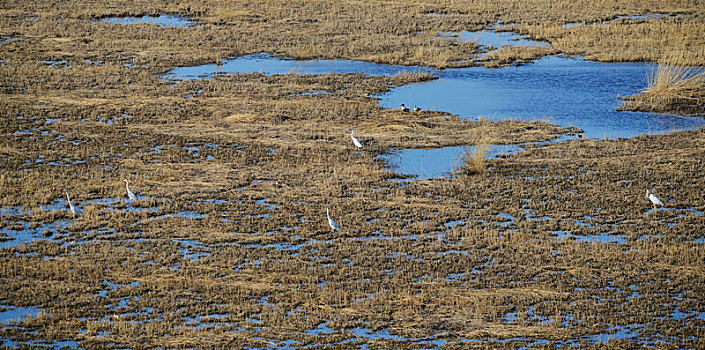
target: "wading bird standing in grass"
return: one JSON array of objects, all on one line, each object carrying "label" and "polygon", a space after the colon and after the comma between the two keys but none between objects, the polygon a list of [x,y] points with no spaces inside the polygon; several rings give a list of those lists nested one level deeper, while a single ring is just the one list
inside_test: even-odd
[{"label": "wading bird standing in grass", "polygon": [[123,180],[126,182],[126,188],[129,200],[131,201],[135,201],[138,199],[136,195],[130,190],[128,180],[126,179]]},{"label": "wading bird standing in grass", "polygon": [[411,110],[403,104],[401,104],[400,110],[403,112],[408,112]]},{"label": "wading bird standing in grass", "polygon": [[664,203],[654,194],[649,191],[649,189],[646,189],[646,198],[650,200],[656,210],[657,206],[664,206]]},{"label": "wading bird standing in grass", "polygon": [[65,190],[66,195],[67,197],[67,201],[71,212],[74,218],[75,218],[76,215],[80,215],[84,212],[79,208],[75,207],[72,203],[70,199],[69,194],[67,190]]},{"label": "wading bird standing in grass", "polygon": [[363,148],[363,147],[359,140],[353,136],[354,130],[355,129],[351,129],[351,132],[350,136],[355,147],[359,148]]},{"label": "wading bird standing in grass", "polygon": [[329,209],[330,208],[326,207],[326,212],[327,216],[328,224],[331,228],[333,232],[338,231],[340,231],[340,229],[338,226],[330,216],[329,213]]}]

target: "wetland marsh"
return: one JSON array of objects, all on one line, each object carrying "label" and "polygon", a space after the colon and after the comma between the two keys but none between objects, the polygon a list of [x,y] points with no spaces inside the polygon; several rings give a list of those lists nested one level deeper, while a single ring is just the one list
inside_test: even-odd
[{"label": "wetland marsh", "polygon": [[[6,3],[0,6],[0,106],[0,346],[59,348],[335,348],[704,347],[705,290],[705,130],[702,118],[652,113],[618,112],[618,95],[631,95],[646,87],[643,75],[665,50],[680,51],[682,63],[702,65],[704,13],[695,2],[535,2],[536,9],[511,0],[464,2],[155,2],[146,6],[118,1],[98,4],[67,2]],[[456,154],[489,145],[484,172],[467,171]],[[465,33],[487,34],[501,29],[496,46]],[[643,192],[653,190],[666,205],[655,210]],[[83,213],[75,218],[69,210],[64,189]],[[327,224],[326,207],[341,230],[332,232]],[[400,103],[423,108],[418,112],[399,110]],[[351,127],[364,148],[355,148],[350,137]],[[693,33],[680,41],[666,40],[689,30]],[[124,178],[138,198],[129,201]],[[650,62],[599,63],[587,60]]]}]

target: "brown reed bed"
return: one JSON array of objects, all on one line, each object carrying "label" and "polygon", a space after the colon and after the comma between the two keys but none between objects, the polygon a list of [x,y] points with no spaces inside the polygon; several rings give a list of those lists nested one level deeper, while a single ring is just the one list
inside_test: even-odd
[{"label": "brown reed bed", "polygon": [[[266,2],[254,4],[244,1],[211,1],[206,4],[191,2],[160,2],[144,6],[122,1],[105,4],[39,1],[5,6],[0,31],[4,36],[21,39],[4,44],[5,55],[21,57],[28,54],[43,60],[66,60],[72,65],[84,60],[141,67],[154,72],[176,66],[219,61],[224,58],[259,52],[270,52],[296,58],[343,58],[395,64],[447,67],[475,64],[482,51],[474,44],[439,38],[439,31],[445,32],[491,28],[500,19],[502,28],[547,41],[552,45],[553,50],[538,50],[529,46],[498,55],[497,60],[527,59],[553,53],[567,53],[605,61],[661,60],[674,52],[683,52],[678,63],[703,65],[703,49],[702,38],[703,12],[697,1],[619,1],[615,3],[538,1],[530,4],[518,0],[461,2],[457,1],[406,2],[385,4],[358,2],[340,4],[322,0],[311,2]],[[185,28],[163,27],[147,24],[124,25],[99,21],[109,17],[156,15],[161,14],[184,16],[198,24]],[[629,19],[630,15],[662,14],[667,16]],[[567,22],[579,24],[566,29]]]},{"label": "brown reed bed", "polygon": [[[2,329],[2,336],[20,343],[74,341],[85,347],[280,346],[288,342],[304,346],[336,346],[425,347],[431,344],[474,346],[460,339],[473,339],[492,346],[530,345],[537,341],[559,344],[567,340],[594,346],[593,334],[613,334],[618,327],[639,327],[639,335],[610,345],[658,339],[681,346],[698,346],[702,320],[689,315],[687,323],[672,317],[673,311],[697,316],[704,253],[701,243],[688,243],[701,237],[704,188],[697,180],[705,137],[702,131],[613,141],[577,141],[530,149],[507,159],[487,160],[485,174],[402,183],[387,180],[393,176],[374,156],[394,147],[440,146],[475,142],[480,135],[491,135],[495,143],[546,141],[562,130],[540,123],[465,121],[437,112],[409,113],[383,110],[363,94],[405,82],[406,77],[364,77],[357,75],[268,77],[253,74],[179,83],[165,90],[174,101],[155,95],[125,95],[120,101],[66,96],[56,103],[62,92],[44,87],[34,90],[37,97],[11,96],[4,97],[2,208],[22,207],[21,214],[2,216],[12,227],[27,222],[48,232],[33,232],[36,241],[1,249],[2,305],[40,307],[41,313]],[[649,213],[650,204],[642,196],[647,185],[668,201],[670,208]],[[66,187],[85,214],[74,221],[60,199]],[[292,95],[323,86],[334,92],[346,85],[345,92],[325,98]],[[355,154],[346,130],[353,123],[368,148]],[[579,240],[603,234],[626,237],[620,244],[586,243]],[[343,230],[331,235],[325,223],[325,205]],[[127,204],[122,178],[127,178],[141,200]],[[202,89],[198,98],[178,98],[183,92]],[[190,112],[173,117],[169,111],[180,105]],[[558,231],[571,232],[571,238],[556,239]],[[100,120],[116,116],[113,125]]]},{"label": "brown reed bed", "polygon": [[[541,142],[570,131],[543,123],[466,121],[438,110],[409,113],[382,109],[370,95],[400,85],[432,79],[428,74],[373,77],[351,74],[313,76],[242,74],[168,84],[157,75],[171,67],[263,50],[299,57],[350,57],[400,63],[432,62],[431,56],[446,51],[438,66],[474,51],[473,47],[440,42],[417,48],[416,43],[436,42],[434,30],[459,30],[503,20],[529,24],[532,20],[573,21],[652,9],[635,1],[613,10],[566,4],[553,11],[527,10],[522,2],[508,1],[496,5],[478,1],[468,9],[455,2],[440,4],[302,3],[154,3],[139,9],[134,4],[14,3],[3,6],[2,33],[23,38],[0,46],[0,165],[0,233],[0,309],[37,308],[26,317],[0,326],[0,336],[22,346],[60,347],[67,340],[85,348],[224,347],[376,347],[387,348],[551,346],[562,345],[629,347],[646,343],[677,347],[702,348],[703,231],[705,131],[602,141],[581,140],[534,148],[506,158],[485,160],[484,174],[403,182],[376,157],[394,148],[431,147],[472,144],[482,136],[501,144]],[[205,24],[187,29],[113,25],[90,20],[113,15],[176,13]],[[653,211],[643,189],[650,188],[666,202],[668,207]],[[75,220],[67,209],[63,189],[85,213]],[[348,137],[351,126],[366,147],[357,153]],[[332,234],[326,225],[325,206],[342,229]],[[123,179],[127,178],[140,199],[128,203]],[[50,66],[43,60],[68,60],[68,65]],[[351,32],[360,33],[358,44],[349,45]],[[654,11],[679,6],[657,3]],[[348,20],[362,13],[368,22]],[[592,242],[602,238],[617,240],[611,243]],[[323,90],[330,94],[300,95]]]}]

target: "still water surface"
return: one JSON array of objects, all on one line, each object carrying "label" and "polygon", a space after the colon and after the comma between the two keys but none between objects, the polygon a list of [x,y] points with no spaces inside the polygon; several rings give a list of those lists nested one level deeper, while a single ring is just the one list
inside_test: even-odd
[{"label": "still water surface", "polygon": [[145,15],[141,17],[128,16],[126,17],[111,17],[102,19],[101,21],[106,23],[127,24],[140,24],[138,23],[156,24],[163,27],[175,27],[184,28],[197,24],[183,17],[171,15],[165,15],[163,14],[158,16],[153,16]]},{"label": "still water surface", "polygon": [[428,72],[437,75],[438,79],[428,82],[413,84],[395,88],[380,96],[382,107],[396,108],[403,103],[408,106],[416,105],[423,109],[448,111],[464,118],[475,119],[479,117],[491,120],[517,119],[522,120],[544,120],[562,126],[573,126],[584,130],[584,136],[591,138],[614,138],[695,129],[705,124],[705,119],[663,114],[616,111],[620,103],[618,96],[626,96],[634,94],[646,87],[646,78],[653,66],[648,63],[600,63],[558,56],[545,57],[531,64],[494,69],[478,67],[438,70],[426,67],[406,67],[347,60],[296,60],[274,57],[267,54],[255,54],[224,61],[221,65],[211,64],[173,69],[162,77],[171,80],[210,78],[215,74],[240,73],[286,74],[292,72],[303,74],[358,73],[369,75],[390,75],[405,72]]},{"label": "still water surface", "polygon": [[[212,64],[174,68],[162,77],[166,80],[201,79],[227,73],[260,73],[268,75],[294,73],[305,74],[360,73],[367,75],[391,75],[406,72],[427,72],[436,75],[439,79],[394,88],[379,96],[381,107],[398,108],[402,103],[410,107],[415,105],[425,110],[438,110],[453,113],[464,119],[513,120],[541,120],[565,127],[576,127],[582,130],[585,137],[597,139],[631,137],[643,134],[657,134],[698,128],[705,124],[705,119],[664,114],[617,111],[620,101],[618,97],[632,95],[646,88],[646,77],[654,67],[648,63],[601,63],[560,56],[545,57],[530,64],[494,69],[478,67],[438,70],[426,67],[396,66],[349,60],[296,60],[274,57],[268,54],[254,54],[223,61],[221,65]],[[462,152],[462,146],[437,150],[398,150],[384,159],[394,165],[399,172],[425,178],[442,176],[451,172]],[[509,45],[519,41],[515,36],[501,36],[481,39],[484,45]],[[460,40],[468,39],[461,35]]]},{"label": "still water surface", "polygon": [[392,109],[403,103],[407,105],[416,105],[424,109],[448,111],[463,118],[475,119],[479,117],[492,120],[514,119],[525,120],[544,120],[565,127],[573,126],[584,130],[584,135],[589,138],[607,138],[630,137],[642,134],[659,133],[698,128],[705,123],[705,119],[662,114],[634,112],[622,112],[616,110],[620,103],[618,96],[632,95],[646,87],[646,77],[652,66],[646,63],[600,63],[550,55],[531,64],[495,69],[489,69],[480,67],[442,70],[438,80],[399,87],[382,96],[381,105]]}]

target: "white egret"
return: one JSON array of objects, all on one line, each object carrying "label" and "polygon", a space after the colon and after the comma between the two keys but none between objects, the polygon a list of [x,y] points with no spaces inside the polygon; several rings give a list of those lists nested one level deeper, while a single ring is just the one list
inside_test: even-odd
[{"label": "white egret", "polygon": [[419,108],[415,105],[414,104],[413,111],[416,112],[420,112],[421,110],[421,108]]},{"label": "white egret", "polygon": [[66,195],[67,197],[67,201],[71,212],[74,218],[75,218],[76,215],[80,215],[84,212],[79,208],[75,207],[72,203],[70,199],[69,194],[67,190],[65,190]]},{"label": "white egret", "polygon": [[401,104],[400,110],[403,112],[409,112],[410,110],[407,106],[406,108],[404,104]]},{"label": "white egret", "polygon": [[359,140],[353,136],[354,130],[355,129],[351,129],[351,133],[350,136],[352,140],[354,145],[358,148],[363,148],[363,147]]},{"label": "white egret", "polygon": [[330,208],[326,207],[326,212],[327,216],[328,224],[331,228],[333,232],[338,231],[340,231],[340,229],[338,226],[330,216],[329,213],[329,209]]},{"label": "white egret", "polygon": [[138,199],[136,195],[130,190],[128,180],[126,179],[123,180],[126,182],[126,188],[129,200],[131,201],[135,201]]},{"label": "white egret", "polygon": [[664,204],[655,194],[650,192],[649,189],[646,189],[646,198],[650,200],[652,203],[654,207],[655,210],[657,206],[664,206]]}]

